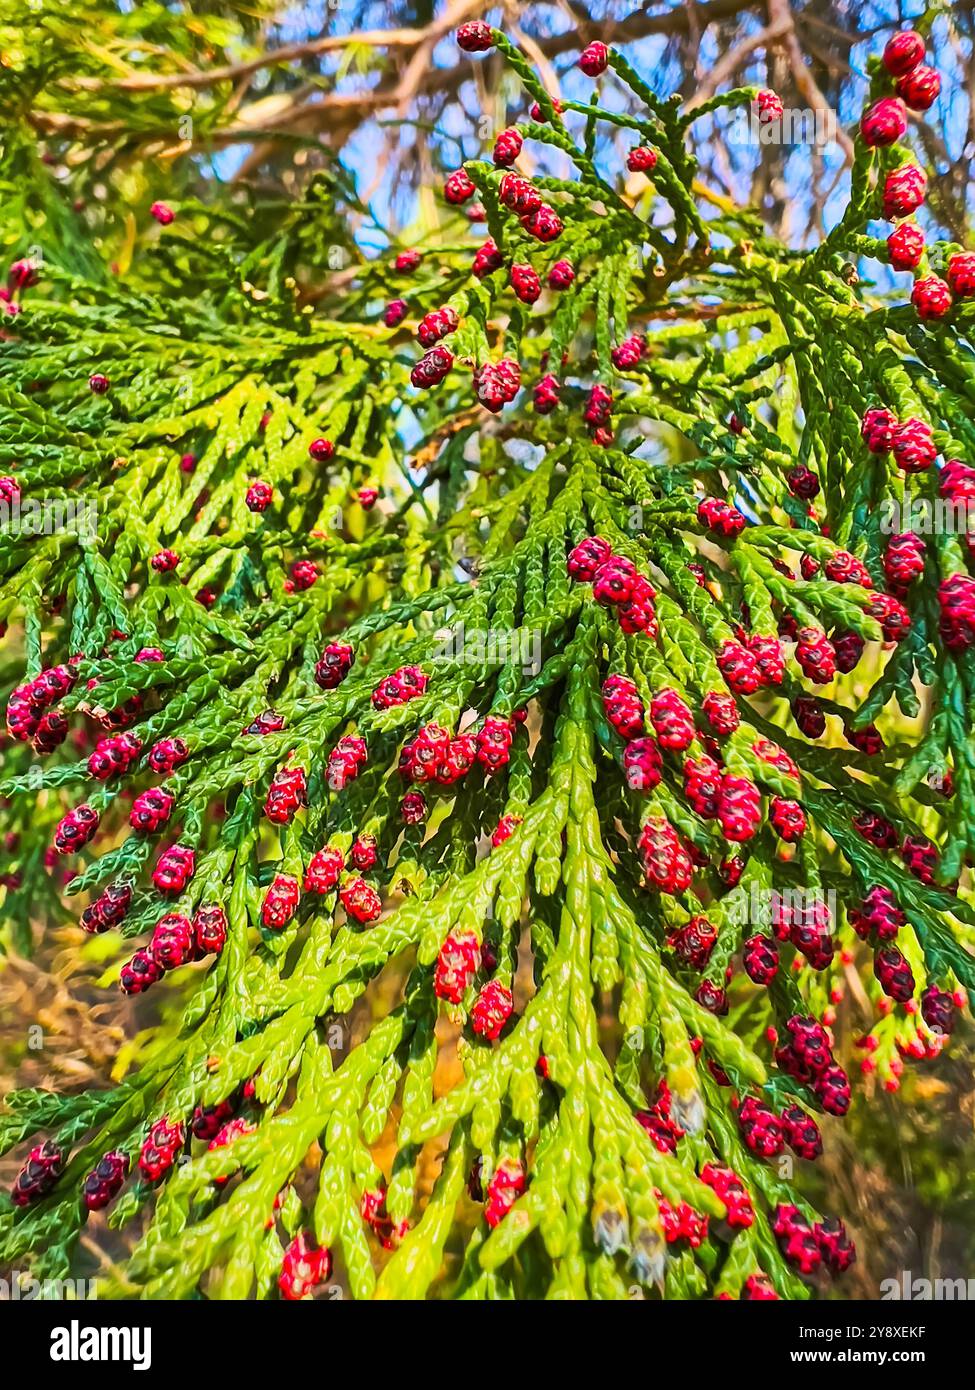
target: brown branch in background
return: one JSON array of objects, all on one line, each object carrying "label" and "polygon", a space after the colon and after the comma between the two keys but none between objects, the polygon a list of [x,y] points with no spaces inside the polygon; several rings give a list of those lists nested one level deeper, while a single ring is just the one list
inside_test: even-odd
[{"label": "brown branch in background", "polygon": [[692,111],[710,99],[723,83],[730,80],[755,50],[767,47],[791,28],[791,19],[780,19],[743,40],[726,54],[700,83],[697,90],[686,103],[686,110]]},{"label": "brown branch in background", "polygon": [[700,80],[701,75],[700,66],[700,53],[703,31],[696,12],[696,0],[684,0],[684,8],[688,17],[688,51],[686,65],[686,73],[687,91]]},{"label": "brown branch in background", "polygon": [[62,83],[80,90],[99,91],[107,87],[124,91],[157,91],[184,87],[202,88],[252,75],[263,69],[343,49],[353,45],[386,49],[415,48],[438,39],[469,17],[480,13],[487,7],[486,0],[456,0],[444,14],[422,29],[365,30],[342,35],[328,35],[270,50],[252,60],[209,70],[174,74],[137,73],[125,78],[107,79],[78,76],[62,79]]},{"label": "brown branch in background", "polygon": [[826,115],[836,131],[836,140],[843,151],[847,165],[853,163],[853,142],[839,124],[838,118],[816,82],[805,61],[795,28],[794,18],[788,0],[766,0],[770,26],[784,26],[782,40],[788,59],[790,70],[797,89],[812,109]]},{"label": "brown branch in background", "polygon": [[523,48],[538,69],[543,85],[550,96],[554,97],[558,95],[559,87],[558,78],[554,68],[540,44],[532,37],[526,33],[514,19],[511,26],[512,35]]},{"label": "brown branch in background", "polygon": [[[62,84],[86,91],[108,88],[132,92],[208,87],[224,81],[236,81],[263,68],[325,52],[339,50],[354,43],[392,50],[421,49],[454,29],[461,21],[488,9],[487,0],[458,0],[438,19],[422,29],[381,30],[326,37],[277,49],[243,64],[187,74],[137,74],[116,80],[76,77],[62,79]],[[240,110],[236,123],[194,142],[196,147],[220,147],[262,138],[274,132],[294,134],[326,134],[329,145],[338,148],[362,121],[399,105],[402,85],[391,78],[372,91],[328,94],[318,99],[296,101],[294,93],[281,94],[279,99],[263,97]],[[622,20],[595,21],[580,16],[577,29],[535,41],[540,59],[549,60],[596,38],[621,44],[656,34],[687,35],[691,22],[684,6],[658,16],[635,10]],[[39,109],[29,115],[37,131],[69,138],[111,139],[134,132],[120,123],[101,126],[78,117]],[[408,64],[411,97],[453,94],[472,73],[472,63],[466,58],[449,69],[435,69],[427,62],[418,77]],[[695,23],[702,28],[748,9],[750,0],[712,0],[702,4],[694,2]],[[143,138],[176,142],[175,132],[157,131]]]},{"label": "brown branch in background", "polygon": [[938,166],[947,166],[947,173],[937,174],[929,183],[927,198],[930,207],[950,233],[953,239],[963,244],[967,240],[968,218],[966,208],[966,195],[969,178],[969,163],[953,165],[943,141],[936,131],[925,121],[917,121],[916,127],[929,164],[937,170]]},{"label": "brown branch in background", "polygon": [[[263,69],[346,48],[352,44],[388,50],[415,49],[437,41],[465,20],[490,8],[488,0],[456,0],[441,17],[422,29],[408,28],[354,32],[346,35],[330,35],[281,47],[242,63],[197,72],[169,74],[137,73],[118,79],[104,79],[78,75],[62,79],[60,84],[81,91],[116,90],[138,92],[207,87],[241,79]],[[577,29],[537,41],[542,56],[551,58],[596,38],[621,43],[661,33],[688,34],[691,22],[685,7],[652,17],[639,10],[620,20],[594,21],[586,16],[579,16]],[[750,8],[747,0],[711,0],[704,5],[691,0],[690,8],[701,28]],[[466,62],[449,69],[430,72],[426,86],[443,76],[447,89],[458,85],[470,69]]]}]

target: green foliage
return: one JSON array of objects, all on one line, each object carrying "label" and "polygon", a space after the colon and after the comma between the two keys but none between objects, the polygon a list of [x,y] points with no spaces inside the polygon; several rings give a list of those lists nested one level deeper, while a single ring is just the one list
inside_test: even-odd
[{"label": "green foliage", "polygon": [[[104,1283],[107,1296],[240,1298],[274,1292],[284,1244],[304,1228],[338,1256],[354,1297],[626,1297],[633,1284],[667,1297],[736,1296],[761,1273],[781,1297],[803,1298],[822,1285],[804,1283],[781,1252],[770,1227],[776,1204],[798,1201],[783,1166],[754,1157],[735,1118],[733,1094],[782,1105],[799,1096],[809,1110],[823,1097],[777,1065],[767,1036],[795,1015],[829,1016],[845,965],[865,952],[847,917],[874,884],[889,888],[907,917],[897,944],[925,985],[975,984],[968,882],[955,886],[974,844],[971,651],[939,640],[938,580],[968,570],[957,536],[929,537],[900,644],[882,644],[871,588],[883,585],[883,504],[903,499],[905,480],[886,456],[867,453],[859,420],[872,406],[929,423],[943,456],[972,457],[971,308],[924,324],[851,274],[851,254],[887,257],[866,228],[903,150],[857,150],[849,215],[815,255],[793,254],[697,184],[677,103],[658,99],[618,54],[610,68],[646,105],[637,119],[573,104],[558,118],[527,60],[494,34],[543,119],[522,125],[525,138],[570,155],[573,178],[535,182],[565,229],[551,245],[540,245],[500,201],[502,171],[481,160],[467,165],[505,264],[575,268],[572,289],[545,295],[529,313],[502,271],[471,275],[475,239],[448,208],[415,270],[357,250],[346,220],[364,213],[341,174],[322,172],[296,204],[178,203],[175,222],[161,230],[143,220],[123,275],[63,233],[66,215],[51,188],[12,252],[44,247],[41,281],[10,321],[0,355],[0,471],[13,475],[26,503],[85,499],[98,523],[92,532],[0,535],[0,615],[7,691],[70,659],[74,687],[57,704],[78,733],[133,707],[143,758],[128,776],[91,784],[89,746],[73,737],[41,760],[29,742],[10,741],[1,791],[7,828],[19,837],[18,883],[2,904],[12,944],[27,948],[29,915],[76,914],[110,883],[133,887],[118,937],[118,971],[165,911],[192,916],[204,904],[224,907],[230,933],[208,965],[169,976],[179,1011],[145,1046],[137,1068],[106,1093],[15,1092],[0,1119],[0,1148],[48,1136],[69,1156],[57,1183],[24,1208],[0,1205],[0,1260],[31,1261],[40,1276],[71,1269],[85,1214],[84,1177],[110,1149],[135,1166],[150,1124],[232,1100],[247,1125],[231,1143],[189,1142],[158,1184],[136,1172],[110,1212],[112,1225],[145,1225],[125,1270]],[[599,688],[607,674],[628,676],[647,709],[662,689],[699,712],[708,694],[729,694],[717,656],[743,633],[772,638],[801,628],[860,634],[876,679],[840,677],[821,701],[833,732],[817,743],[797,731],[790,701],[810,693],[793,662],[780,683],[736,700],[738,728],[720,743],[724,775],[745,779],[763,798],[801,799],[810,827],[796,846],[782,844],[767,819],[733,842],[686,794],[681,754],[665,753],[662,782],[641,797],[621,773],[625,743],[607,718]],[[770,990],[737,974],[726,1013],[711,1010],[773,892],[835,893],[836,948],[818,972],[783,944],[783,966]],[[455,734],[527,710],[498,770],[424,783],[427,819],[403,824],[401,749],[431,722]],[[375,836],[384,915],[367,925],[345,912],[335,891],[303,901],[279,930],[266,924],[265,894],[278,873],[300,879],[321,847]],[[655,590],[656,631],[624,633],[566,556],[587,535],[601,535]],[[128,827],[131,791],[164,784],[176,807],[168,833],[195,851],[195,872],[183,891],[164,903],[150,882],[157,841]],[[514,356],[527,383],[550,371],[561,377],[561,404],[550,416],[523,403],[492,417],[477,406],[470,371]],[[660,153],[652,183],[620,192],[620,180],[597,167],[575,115],[630,128]],[[411,386],[412,330],[423,315],[449,304],[461,318],[441,385]],[[692,882],[673,894],[647,887],[640,838],[659,817],[695,856]],[[937,1051],[942,1041],[914,1009],[890,1011],[872,976],[862,984],[878,1013],[878,1066],[889,1069],[901,1048]],[[72,863],[66,910],[45,853],[57,823],[85,801],[101,816],[97,838]],[[853,825],[869,811],[898,833],[930,840],[940,862],[924,881]],[[434,990],[438,958],[449,938],[472,934],[481,950],[462,998],[452,1006]],[[263,815],[271,778],[285,766],[307,770],[307,803],[283,826]],[[515,1012],[496,1042],[474,1028],[472,1010],[489,980],[514,991]],[[498,1173],[520,1174],[508,1211],[492,1223],[464,1195],[473,1164],[489,1197]],[[730,1226],[707,1164],[733,1167],[748,1190],[754,1221]],[[372,701],[381,679],[414,664],[429,680],[419,697],[384,709]],[[689,919],[706,915],[718,933],[702,971],[672,948]],[[365,739],[369,762],[344,788],[328,776],[330,757],[343,736]],[[699,517],[702,496],[737,504],[751,521],[738,536],[716,536]],[[665,1240],[666,1220],[684,1202],[711,1221],[699,1244]],[[328,641],[354,648],[346,679],[324,691],[314,665]],[[182,738],[190,757],[162,783],[143,756],[161,739]],[[635,1117],[666,1097],[679,1137],[661,1149]],[[587,428],[594,383],[612,386],[612,434]],[[789,492],[787,474],[804,464],[820,477],[816,512]],[[3,179],[45,178],[13,139],[4,149]],[[866,582],[832,582],[824,570],[842,551],[859,556]],[[879,721],[886,745],[873,757],[839,736]],[[646,346],[631,368],[614,367],[614,350],[638,324]],[[253,513],[244,500],[252,480],[270,483],[271,506]],[[955,802],[929,790],[930,770],[954,772]],[[385,1188],[384,1220],[362,1216],[362,1195]],[[241,732],[272,707],[284,721],[264,736]],[[384,304],[402,297],[409,310],[402,326],[387,328]],[[690,757],[714,748],[702,715]],[[936,470],[918,475],[917,495],[937,497]],[[318,570],[312,587],[295,585],[296,561]],[[325,462],[308,457],[316,438],[333,441]],[[538,668],[526,668],[521,642],[538,646]],[[460,1073],[444,1082],[450,1039]],[[89,391],[93,372],[109,377],[104,394]],[[149,562],[172,549],[175,571]]]}]

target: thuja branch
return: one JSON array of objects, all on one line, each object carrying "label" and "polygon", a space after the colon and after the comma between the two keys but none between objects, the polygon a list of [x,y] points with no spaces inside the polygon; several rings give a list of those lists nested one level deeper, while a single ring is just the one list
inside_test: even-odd
[{"label": "thuja branch", "polygon": [[[774,92],[743,88],[684,111],[599,40],[580,55],[593,103],[562,102],[505,36],[476,20],[456,34],[463,55],[497,50],[523,86],[527,116],[445,181],[442,211],[451,240],[365,259],[342,228],[352,194],[334,174],[255,230],[244,217],[156,202],[156,247],[136,255],[127,285],[25,255],[10,268],[0,385],[0,501],[21,519],[84,498],[91,526],[10,526],[0,547],[7,729],[5,931],[27,949],[29,907],[102,937],[108,979],[169,1006],[119,1085],[75,1096],[16,1091],[0,1117],[0,1146],[30,1146],[0,1220],[0,1257],[61,1274],[79,1262],[78,1236],[94,1211],[143,1233],[104,1291],[116,1297],[305,1297],[336,1274],[356,1297],[626,1297],[634,1280],[659,1297],[800,1298],[822,1293],[856,1258],[850,1235],[802,1198],[802,1173],[854,1101],[841,1017],[848,968],[871,1012],[861,1070],[895,1089],[906,1061],[940,1054],[973,985],[971,894],[975,591],[966,539],[943,527],[889,526],[910,501],[967,503],[974,489],[970,332],[975,258],[916,227],[926,177],[905,146],[906,106],[924,110],[939,82],[913,32],[889,43],[856,141],[849,208],[815,254],[800,257],[697,183],[687,130],[708,109],[750,105],[765,125],[783,117]],[[865,256],[917,274],[908,306],[874,298],[854,271]],[[603,123],[631,134],[628,189],[597,153]],[[526,141],[572,161],[571,180],[517,172]],[[621,116],[601,90],[623,82],[639,114]],[[454,234],[460,206],[490,235]],[[321,273],[336,243],[350,258],[337,277]],[[868,233],[880,215],[896,224],[885,242]]]}]

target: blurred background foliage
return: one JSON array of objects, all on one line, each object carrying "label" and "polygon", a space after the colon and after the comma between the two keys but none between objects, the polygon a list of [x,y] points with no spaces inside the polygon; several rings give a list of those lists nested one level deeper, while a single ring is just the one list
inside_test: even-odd
[{"label": "blurred background foliage", "polygon": [[[852,131],[866,91],[866,61],[895,27],[920,27],[944,79],[943,98],[914,128],[933,180],[924,214],[939,234],[972,246],[975,139],[975,0],[931,6],[834,0],[595,1],[513,0],[499,8],[476,0],[318,0],[305,4],[220,0],[5,0],[0,21],[0,251],[9,259],[29,252],[69,278],[162,294],[180,264],[157,254],[158,229],[148,213],[156,198],[178,206],[184,230],[246,266],[249,246],[263,275],[278,236],[306,303],[344,292],[352,267],[392,245],[456,239],[458,216],[436,196],[444,173],[489,148],[497,131],[523,114],[523,95],[493,58],[472,66],[450,37],[458,23],[482,15],[505,28],[533,59],[551,93],[586,100],[588,89],[573,67],[580,44],[597,37],[623,48],[656,91],[697,104],[723,88],[755,83],[778,90],[786,106],[815,112],[836,134],[826,144],[762,145],[742,139],[724,112],[694,127],[702,181],[716,197],[751,205],[770,230],[793,245],[815,244],[843,210]],[[874,1297],[887,1278],[975,1278],[975,1052],[966,1029],[941,1058],[906,1070],[896,1094],[868,1076],[848,1121],[828,1128],[826,1156],[798,1175],[809,1196],[845,1218],[857,1237],[862,1259],[843,1286],[843,1297]],[[19,943],[0,962],[0,1093],[14,1086],[89,1087],[125,1073],[143,1045],[143,1029],[167,1010],[164,987],[147,1000],[124,1000],[100,987],[99,942],[85,938],[54,896],[35,903]],[[854,1065],[870,1016],[852,970],[836,1023],[840,1053]],[[123,1237],[93,1222],[85,1239],[94,1265],[114,1259]],[[369,995],[349,1022],[350,1042],[368,1023]],[[609,134],[596,156],[610,167],[623,167]],[[607,1028],[616,1015],[606,999]]]}]

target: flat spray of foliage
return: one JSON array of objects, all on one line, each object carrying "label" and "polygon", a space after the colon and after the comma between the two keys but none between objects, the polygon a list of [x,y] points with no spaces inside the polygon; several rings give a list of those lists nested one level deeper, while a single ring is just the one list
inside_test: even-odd
[{"label": "flat spray of foliage", "polygon": [[[848,914],[879,884],[895,899],[914,994],[973,985],[971,896],[959,873],[975,847],[972,649],[939,637],[939,585],[969,570],[963,537],[931,534],[906,602],[910,629],[882,645],[886,503],[939,496],[937,466],[910,476],[860,436],[868,409],[927,425],[939,456],[975,462],[973,308],[930,320],[858,282],[853,263],[889,254],[867,225],[880,218],[885,177],[912,157],[904,146],[857,144],[848,212],[815,253],[795,254],[696,181],[685,132],[708,109],[754,103],[754,88],[725,93],[686,117],[612,51],[590,105],[554,105],[524,57],[495,30],[490,37],[523,83],[525,145],[555,147],[572,171],[531,185],[564,225],[552,243],[541,242],[500,197],[504,168],[468,163],[487,229],[450,210],[412,268],[395,268],[402,245],[366,260],[344,229],[355,198],[341,175],[320,174],[300,203],[241,210],[180,200],[170,226],[147,224],[122,275],[51,231],[70,219],[47,184],[44,262],[0,344],[0,465],[22,500],[91,502],[95,527],[0,534],[0,612],[6,692],[63,665],[69,688],[46,707],[52,750],[38,753],[36,725],[4,746],[3,829],[19,836],[16,873],[1,905],[10,943],[26,950],[29,919],[73,920],[109,886],[131,900],[103,944],[110,983],[164,915],[223,909],[224,948],[154,984],[171,1017],[143,1039],[138,1064],[108,1091],[13,1093],[0,1117],[2,1149],[53,1142],[61,1157],[19,1205],[0,1197],[0,1259],[50,1278],[76,1267],[83,1183],[105,1154],[110,1224],[141,1223],[132,1256],[102,1286],[103,1297],[277,1297],[284,1249],[329,1250],[354,1297],[624,1297],[634,1282],[670,1298],[821,1292],[827,1261],[809,1275],[772,1226],[783,1204],[805,1230],[819,1219],[753,1145],[734,1103],[820,1108],[814,1073],[775,1064],[790,1019],[822,1019],[852,959],[878,1012],[876,1061],[883,1074],[944,1042],[913,1006],[889,1008]],[[627,743],[600,692],[607,675],[627,676],[647,719],[664,689],[694,714],[689,746],[661,738],[661,777],[641,793],[623,772]],[[841,676],[817,696],[830,736],[805,736],[791,712],[815,691],[786,644],[808,628],[864,639],[873,688]],[[584,537],[599,536],[650,583],[654,621],[629,633],[566,561]],[[505,758],[411,786],[411,742],[431,723],[457,738],[491,720],[511,733]],[[791,888],[833,904],[825,964],[755,922],[753,907]],[[687,791],[684,763],[708,757],[760,813],[742,837]],[[445,306],[456,315],[445,378],[429,390],[412,385],[418,321]],[[649,179],[596,167],[599,123],[615,122],[658,156]],[[729,692],[726,653],[783,638],[784,672]],[[519,363],[523,390],[498,414],[479,406],[471,372],[504,359]],[[84,729],[115,738],[123,727],[139,744],[123,775],[93,780]],[[351,847],[372,835],[376,857],[360,876],[382,896],[382,915],[359,922],[338,896],[356,876]],[[57,824],[83,803],[98,813],[98,834],[77,854],[51,855]],[[166,900],[151,878],[162,849],[175,841],[194,853],[192,876]],[[743,940],[769,938],[782,961],[768,989],[741,972]],[[129,828],[134,795],[156,786],[173,798],[155,833]],[[454,1004],[438,988],[447,940],[474,951]],[[337,849],[347,868],[330,892],[303,888],[313,855]],[[264,814],[271,780],[301,767],[307,782],[277,821]],[[139,1164],[150,1127],[164,1117],[177,1138],[152,1179]],[[806,833],[783,841],[766,814],[773,800],[801,803]],[[406,666],[423,673],[413,699],[373,701],[380,681]],[[355,662],[332,689],[315,680],[327,644],[351,647]],[[725,499],[748,523],[723,535],[698,510],[703,497]],[[11,140],[3,177],[44,183],[45,169]],[[513,1010],[496,1039],[476,1008],[512,989]],[[599,101],[618,82],[643,102],[640,117],[619,117]],[[543,291],[530,307],[512,291],[510,266],[534,267]],[[189,755],[161,776],[146,756],[164,740],[183,740]],[[719,733],[701,712],[708,694],[730,698],[732,731]],[[704,915],[717,937],[695,963],[685,924]],[[343,737],[363,739],[368,755],[353,777],[334,748]],[[476,278],[471,261],[487,234],[497,243],[498,268]],[[359,1001],[359,1042],[332,1050],[336,1028]],[[560,402],[549,414],[534,408],[531,387],[551,375]],[[300,886],[298,908],[267,912],[283,878]],[[820,480],[813,506],[789,489],[798,466]],[[881,723],[880,751],[861,751],[845,736]],[[214,1147],[207,1106],[239,1121]],[[660,842],[693,872],[669,884]],[[575,269],[566,289],[545,287],[556,260]],[[859,557],[853,576],[827,577],[839,552]],[[936,272],[960,249],[937,242],[925,254]],[[264,512],[246,502],[255,479],[274,489]],[[426,798],[420,821],[400,812],[409,791]],[[735,1221],[718,1169],[736,1172]],[[38,233],[26,224],[13,251],[26,257]],[[387,328],[386,305],[400,298],[406,317]],[[890,77],[876,65],[873,97],[889,93]],[[309,457],[315,439],[332,441],[331,458]],[[927,784],[951,771],[952,799]],[[448,1042],[461,1067],[437,1067]]]}]

